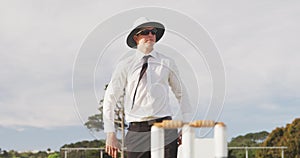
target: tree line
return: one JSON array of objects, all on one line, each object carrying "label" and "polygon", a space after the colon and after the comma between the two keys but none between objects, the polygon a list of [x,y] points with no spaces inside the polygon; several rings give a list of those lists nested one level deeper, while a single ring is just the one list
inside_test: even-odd
[{"label": "tree line", "polygon": [[49,158],[47,157],[52,158],[48,156],[50,156],[55,154],[56,153],[56,154],[59,152],[54,152],[54,153],[52,152],[50,153],[49,151],[45,151],[31,152],[32,151],[24,152],[20,152],[13,150],[5,151],[7,150],[1,150],[0,148],[0,158]]},{"label": "tree line", "polygon": [[[278,127],[274,129],[271,133],[265,131],[256,133],[251,133],[233,138],[228,144],[228,146],[235,147],[275,147],[273,146],[280,147],[285,146],[288,148],[284,150],[284,156],[288,158],[300,158],[300,118],[296,118],[291,124],[288,124],[284,127]],[[281,157],[281,150],[262,149],[264,150],[248,150],[248,158],[277,158]],[[228,158],[245,158],[245,151],[241,150],[229,150]]]}]

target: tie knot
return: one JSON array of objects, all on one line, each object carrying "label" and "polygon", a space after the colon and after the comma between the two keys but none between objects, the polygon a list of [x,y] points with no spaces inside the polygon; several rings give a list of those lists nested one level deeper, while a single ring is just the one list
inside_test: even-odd
[{"label": "tie knot", "polygon": [[144,63],[148,62],[148,60],[151,56],[152,55],[148,55],[143,57],[144,61]]}]

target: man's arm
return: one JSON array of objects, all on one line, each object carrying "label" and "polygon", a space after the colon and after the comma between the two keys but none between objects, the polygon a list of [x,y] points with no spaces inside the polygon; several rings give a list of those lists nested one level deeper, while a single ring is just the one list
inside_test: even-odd
[{"label": "man's arm", "polygon": [[120,146],[115,133],[114,121],[115,115],[115,111],[114,113],[115,106],[123,93],[123,89],[126,87],[127,74],[124,66],[120,63],[117,67],[115,71],[112,76],[112,78],[109,84],[105,93],[103,105],[103,115],[104,127],[104,131],[107,135],[106,144],[106,149],[105,147],[106,152],[114,158],[118,157],[117,156],[118,150]]},{"label": "man's arm", "polygon": [[[181,80],[178,69],[174,61],[173,61],[171,62],[170,63],[170,69],[171,71],[169,77],[169,84],[172,90],[172,91],[177,99],[180,106],[180,109],[183,119],[184,122],[188,122],[192,121],[193,111],[193,110],[190,104],[188,95],[184,85]],[[180,131],[178,134],[178,146],[182,144],[182,130],[180,130]]]},{"label": "man's arm", "polygon": [[171,89],[178,101],[183,119],[184,122],[189,122],[192,120],[193,114],[193,110],[191,105],[190,104],[189,97],[185,87],[181,80],[178,69],[174,61],[171,60],[170,65],[170,71],[171,71],[169,75],[169,84],[171,88]]}]

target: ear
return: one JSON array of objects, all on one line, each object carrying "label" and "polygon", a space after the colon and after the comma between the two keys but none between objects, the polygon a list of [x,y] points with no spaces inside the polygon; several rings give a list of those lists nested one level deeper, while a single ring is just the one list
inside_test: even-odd
[{"label": "ear", "polygon": [[134,41],[138,44],[138,36],[136,35],[133,36]]}]

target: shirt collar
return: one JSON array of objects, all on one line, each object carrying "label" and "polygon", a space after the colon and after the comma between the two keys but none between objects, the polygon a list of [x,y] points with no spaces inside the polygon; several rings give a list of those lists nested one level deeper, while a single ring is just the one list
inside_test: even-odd
[{"label": "shirt collar", "polygon": [[142,52],[138,50],[136,50],[136,55],[137,59],[142,59],[144,56],[151,55],[151,57],[157,58],[157,52],[153,49],[150,53],[146,55]]}]

